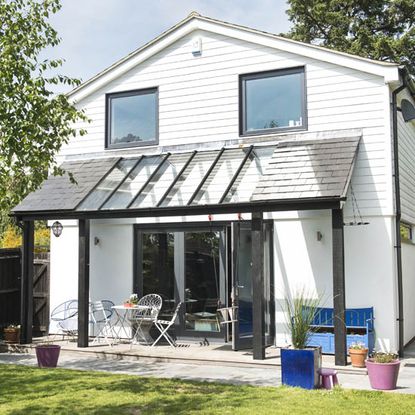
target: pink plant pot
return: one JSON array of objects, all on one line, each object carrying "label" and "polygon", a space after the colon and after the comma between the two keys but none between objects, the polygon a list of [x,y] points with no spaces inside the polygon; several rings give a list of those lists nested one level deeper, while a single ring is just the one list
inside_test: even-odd
[{"label": "pink plant pot", "polygon": [[366,365],[371,386],[373,389],[382,390],[391,390],[396,389],[396,386],[399,372],[400,364],[399,360],[389,363],[375,363],[370,359],[366,359]]},{"label": "pink plant pot", "polygon": [[56,368],[61,348],[59,345],[40,345],[35,347],[38,364],[39,368]]}]

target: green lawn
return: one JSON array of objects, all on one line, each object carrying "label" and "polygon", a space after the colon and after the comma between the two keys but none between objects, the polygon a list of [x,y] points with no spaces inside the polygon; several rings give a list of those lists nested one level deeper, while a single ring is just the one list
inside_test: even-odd
[{"label": "green lawn", "polygon": [[306,414],[384,414],[411,414],[415,412],[415,396],[389,393],[342,390],[328,391],[307,391],[282,387],[278,388],[224,385],[215,383],[204,383],[147,378],[132,376],[58,369],[48,370],[22,366],[0,364],[0,414],[192,414],[196,413],[213,414]]}]

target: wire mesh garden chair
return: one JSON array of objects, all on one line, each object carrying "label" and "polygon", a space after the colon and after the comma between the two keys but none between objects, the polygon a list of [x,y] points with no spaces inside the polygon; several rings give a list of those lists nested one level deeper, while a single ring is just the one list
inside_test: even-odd
[{"label": "wire mesh garden chair", "polygon": [[[130,318],[130,322],[135,325],[135,333],[133,339],[132,344],[139,343],[152,344],[153,342],[149,333],[146,333],[154,322],[156,321],[162,306],[162,299],[160,295],[156,294],[148,294],[140,299],[137,305],[137,307],[133,312]],[[145,327],[147,330],[143,331]]]},{"label": "wire mesh garden chair", "polygon": [[171,320],[170,321],[166,320],[162,320],[156,319],[154,323],[157,328],[160,332],[160,334],[158,338],[154,341],[151,347],[154,347],[161,339],[163,337],[166,339],[170,346],[174,348],[176,347],[176,343],[174,339],[172,338],[168,332],[170,328],[175,322],[177,318],[182,302],[179,302],[177,305]]},{"label": "wire mesh garden chair", "polygon": [[102,300],[98,301],[90,302],[90,320],[94,326],[98,331],[92,343],[93,344],[99,343],[101,339],[104,339],[107,344],[112,348],[113,342],[113,338],[117,336],[115,336],[113,327],[111,323],[111,318],[113,314],[112,306],[114,306],[113,302],[109,300]]},{"label": "wire mesh garden chair", "polygon": [[77,335],[78,300],[67,300],[56,307],[52,310],[50,320],[56,322],[56,326],[59,331],[56,335],[62,334],[62,340],[64,340],[66,335],[70,338],[75,339]]}]

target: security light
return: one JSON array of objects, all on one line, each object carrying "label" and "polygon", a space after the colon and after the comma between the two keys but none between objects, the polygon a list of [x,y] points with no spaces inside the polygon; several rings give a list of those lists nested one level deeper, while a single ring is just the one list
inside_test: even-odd
[{"label": "security light", "polygon": [[402,99],[401,104],[401,111],[405,122],[409,122],[410,121],[415,120],[415,108],[412,103],[408,100],[406,99]]}]

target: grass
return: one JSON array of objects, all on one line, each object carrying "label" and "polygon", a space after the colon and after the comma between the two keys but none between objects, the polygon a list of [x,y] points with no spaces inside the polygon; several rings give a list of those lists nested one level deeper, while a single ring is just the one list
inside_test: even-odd
[{"label": "grass", "polygon": [[344,390],[325,391],[321,390],[311,391],[281,387],[277,388],[227,385],[215,383],[206,383],[138,377],[139,376],[117,375],[98,372],[88,372],[58,369],[49,370],[23,366],[0,364],[0,414],[114,414],[216,414],[291,414],[374,414],[412,414],[415,407],[415,395],[405,395],[390,393]]}]

